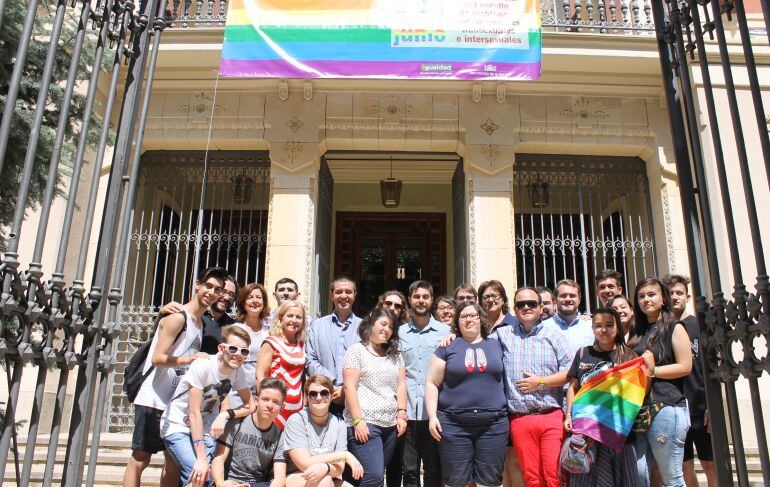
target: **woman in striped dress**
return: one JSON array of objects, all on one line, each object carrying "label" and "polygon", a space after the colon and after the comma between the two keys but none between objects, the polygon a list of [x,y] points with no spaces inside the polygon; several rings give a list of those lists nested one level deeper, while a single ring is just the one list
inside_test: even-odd
[{"label": "woman in striped dress", "polygon": [[306,319],[304,306],[299,301],[289,300],[281,304],[274,317],[270,336],[265,339],[261,348],[257,365],[257,384],[265,377],[278,378],[284,381],[287,387],[287,394],[282,412],[276,419],[277,426],[283,429],[288,418],[293,414],[300,411],[303,405],[303,376],[305,364],[305,349],[304,340],[306,332],[305,325]]}]

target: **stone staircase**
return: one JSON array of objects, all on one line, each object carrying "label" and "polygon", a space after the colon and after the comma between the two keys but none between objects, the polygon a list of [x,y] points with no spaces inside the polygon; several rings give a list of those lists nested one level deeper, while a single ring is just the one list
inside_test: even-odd
[{"label": "stone staircase", "polygon": [[[126,462],[130,455],[131,434],[103,434],[99,446],[97,469],[94,486],[99,487],[122,485],[123,473]],[[41,486],[47,454],[48,437],[41,435],[35,449],[30,486]],[[764,487],[757,448],[750,448],[746,450],[750,480],[750,487]],[[155,454],[152,459],[150,466],[146,469],[142,478],[142,486],[158,486],[163,462],[163,454]],[[54,468],[53,485],[60,485],[65,455],[66,438],[59,438],[60,451],[56,456],[56,463]],[[12,449],[8,454],[8,460],[4,480],[7,485],[14,485],[16,481]],[[19,468],[21,469],[24,452],[26,448],[26,438],[21,437],[19,441]],[[696,468],[702,486],[706,486],[705,476],[700,471],[699,463],[696,458]],[[89,450],[86,454],[86,462],[90,453],[90,441]],[[83,475],[84,483],[87,476],[87,472]]]}]

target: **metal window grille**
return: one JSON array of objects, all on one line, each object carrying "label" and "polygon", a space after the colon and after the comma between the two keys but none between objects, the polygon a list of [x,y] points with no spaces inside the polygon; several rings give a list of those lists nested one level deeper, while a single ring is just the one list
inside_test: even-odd
[{"label": "metal window grille", "polygon": [[[137,197],[133,211],[133,226],[129,238],[129,253],[126,265],[125,299],[120,310],[115,372],[110,390],[111,396],[107,424],[110,431],[131,430],[133,407],[124,396],[122,389],[124,368],[137,348],[152,336],[154,319],[160,307],[171,301],[184,302],[190,298],[195,278],[200,270],[216,265],[226,268],[241,283],[263,282],[269,189],[269,160],[266,152],[240,151],[210,151],[206,171],[203,152],[156,151],[142,156]],[[198,270],[193,270],[198,252]],[[201,193],[205,186],[202,206]]]},{"label": "metal window grille", "polygon": [[616,269],[624,275],[623,289],[632,289],[636,282],[642,278],[656,273],[653,232],[651,223],[648,184],[643,161],[636,158],[595,157],[571,157],[544,155],[517,155],[513,179],[517,265],[517,285],[546,286],[552,289],[559,280],[566,278],[573,279],[581,285],[585,298],[582,306],[587,310],[596,302],[594,287],[594,273],[606,268]]}]

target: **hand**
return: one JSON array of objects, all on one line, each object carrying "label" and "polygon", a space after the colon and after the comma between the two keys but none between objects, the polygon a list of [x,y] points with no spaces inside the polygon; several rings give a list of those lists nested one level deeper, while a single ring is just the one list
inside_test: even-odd
[{"label": "hand", "polygon": [[572,431],[572,424],[571,415],[566,415],[565,417],[564,424],[564,429],[569,433],[573,432]]},{"label": "hand", "polygon": [[528,393],[535,392],[538,388],[541,383],[541,378],[529,372],[524,372],[525,377],[516,381],[516,387],[522,392]]},{"label": "hand", "polygon": [[333,402],[336,404],[344,404],[344,390],[342,386],[336,386],[333,391],[332,394],[331,398],[331,402]]},{"label": "hand", "polygon": [[710,419],[710,413],[708,409],[707,409],[704,414],[704,426],[705,426],[708,433],[711,434],[712,432],[712,425]]},{"label": "hand", "polygon": [[369,432],[368,427],[365,421],[362,420],[354,427],[355,437],[358,442],[362,444],[367,442],[369,437]]},{"label": "hand", "polygon": [[[227,480],[220,484],[221,487],[249,487],[249,483],[240,483],[236,481],[232,480]],[[271,486],[272,487],[272,483]]]},{"label": "hand", "polygon": [[206,483],[208,479],[209,475],[209,471],[210,467],[206,459],[197,458],[194,463],[190,482],[193,487],[203,487]]},{"label": "hand", "polygon": [[[282,481],[276,480],[275,478],[269,483],[269,487],[285,487],[286,483],[285,484],[285,479]],[[248,487],[248,485],[245,486]]]},{"label": "hand", "polygon": [[314,464],[308,467],[301,475],[305,480],[307,485],[316,485],[321,482],[330,470],[328,464],[324,463],[320,463],[318,464]]},{"label": "hand", "polygon": [[223,433],[228,420],[228,416],[226,412],[220,412],[217,416],[212,424],[210,431],[210,435],[214,438],[219,438]]},{"label": "hand", "polygon": [[363,468],[361,464],[355,456],[349,452],[346,452],[345,458],[346,464],[350,467],[352,476],[355,480],[359,480],[363,476],[364,472]]},{"label": "hand", "polygon": [[189,357],[189,364],[198,359],[209,359],[210,357],[211,356],[203,352],[198,352],[193,355]]},{"label": "hand", "polygon": [[643,358],[647,366],[647,376],[652,377],[656,366],[654,356],[652,352],[647,350],[642,354],[642,358]]},{"label": "hand", "polygon": [[437,441],[441,441],[441,436],[442,428],[438,419],[435,416],[429,419],[429,431],[432,437]]},{"label": "hand", "polygon": [[400,437],[406,432],[407,426],[407,422],[406,418],[400,417],[397,420],[396,424],[397,430],[397,436]]},{"label": "hand", "polygon": [[183,311],[183,305],[175,301],[171,301],[159,309],[159,313],[166,315],[174,314]]},{"label": "hand", "polygon": [[447,347],[456,339],[456,335],[452,333],[451,333],[446,336],[440,340],[438,346],[442,348],[446,348]]}]

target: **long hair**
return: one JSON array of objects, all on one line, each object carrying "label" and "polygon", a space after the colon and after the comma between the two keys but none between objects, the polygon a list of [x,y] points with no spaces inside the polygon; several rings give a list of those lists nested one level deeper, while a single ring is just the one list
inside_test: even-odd
[{"label": "long hair", "polygon": [[262,284],[256,283],[252,283],[244,286],[238,293],[237,298],[235,303],[237,312],[235,321],[244,322],[247,315],[246,308],[246,301],[255,289],[259,290],[263,299],[263,307],[259,315],[260,322],[265,320],[270,310],[267,291]]},{"label": "long hair", "polygon": [[468,307],[473,307],[479,316],[480,324],[480,333],[482,338],[487,338],[490,332],[491,325],[481,307],[478,303],[466,301],[462,301],[457,307],[451,326],[451,332],[458,338],[462,336],[459,324],[460,312]]},{"label": "long hair", "polygon": [[400,312],[398,316],[399,323],[403,324],[409,322],[408,303],[407,299],[403,293],[397,290],[390,290],[384,292],[379,296],[378,301],[375,308],[384,308],[384,302],[388,296],[392,296],[393,295],[397,296],[401,299],[402,307]]},{"label": "long hair", "polygon": [[370,341],[371,331],[376,321],[383,317],[388,319],[391,325],[392,333],[385,346],[386,355],[390,357],[397,355],[399,352],[399,341],[397,325],[397,318],[393,312],[386,308],[375,308],[360,323],[358,329],[358,333],[361,339],[362,344],[367,345]]},{"label": "long hair", "polygon": [[675,326],[676,322],[671,313],[671,306],[670,293],[667,287],[658,278],[652,277],[647,277],[637,283],[634,293],[635,300],[634,305],[634,329],[629,341],[632,347],[637,345],[655,324],[649,322],[647,317],[641,308],[638,297],[640,289],[652,285],[657,286],[661,294],[662,300],[662,306],[661,315],[659,320],[660,324],[650,335],[647,344],[647,349],[651,351],[658,345],[662,345],[663,341],[670,333],[673,326]]},{"label": "long hair", "polygon": [[289,310],[290,309],[296,307],[302,310],[302,327],[299,334],[297,337],[297,341],[304,340],[307,330],[307,326],[306,311],[304,305],[300,302],[296,300],[287,300],[280,305],[273,318],[273,322],[271,327],[270,334],[281,338],[285,338],[282,322],[282,320]]},{"label": "long hair", "polygon": [[613,296],[608,304],[609,307],[612,307],[614,302],[619,299],[625,300],[627,304],[631,311],[631,318],[627,332],[629,335],[629,341],[634,334],[635,326],[634,309],[634,305],[630,298],[622,294],[617,295]]},{"label": "long hair", "polygon": [[614,352],[615,362],[622,363],[637,357],[637,354],[629,348],[625,341],[619,314],[613,309],[609,307],[600,307],[593,313],[593,319],[600,315],[610,315],[615,323],[616,333],[615,343],[616,347]]}]

